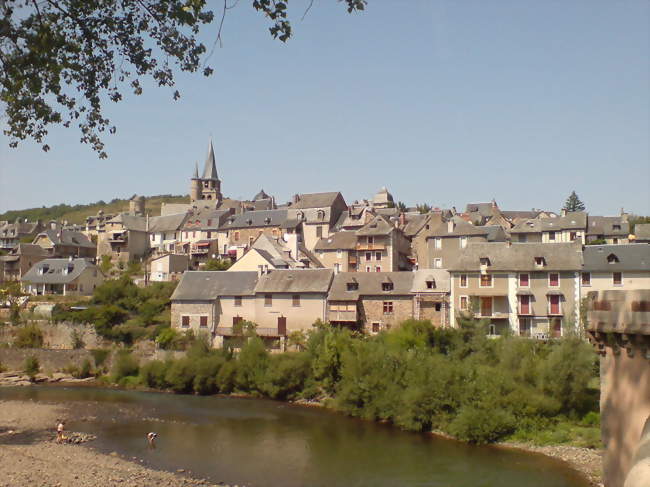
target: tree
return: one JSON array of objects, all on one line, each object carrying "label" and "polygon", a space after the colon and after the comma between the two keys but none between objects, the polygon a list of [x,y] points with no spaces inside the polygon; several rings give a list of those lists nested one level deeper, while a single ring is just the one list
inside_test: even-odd
[{"label": "tree", "polygon": [[423,203],[421,204],[417,204],[416,207],[417,211],[421,214],[426,214],[430,212],[432,208],[428,203]]},{"label": "tree", "polygon": [[406,212],[408,208],[407,208],[406,204],[401,201],[398,201],[397,206],[398,210],[401,212]]},{"label": "tree", "polygon": [[228,269],[233,264],[229,261],[220,259],[209,259],[203,268],[203,270],[208,271],[224,271]]},{"label": "tree", "polygon": [[[151,77],[159,86],[174,87],[174,68],[187,72],[201,71],[205,76],[212,75],[213,69],[205,64],[206,46],[197,39],[202,27],[215,21],[214,12],[207,7],[207,0],[1,0],[0,8],[0,100],[6,107],[7,128],[3,131],[10,139],[10,146],[15,148],[20,140],[32,137],[46,152],[50,148],[44,141],[50,126],[78,124],[81,134],[81,142],[90,144],[102,159],[107,157],[100,135],[107,130],[113,134],[117,128],[104,116],[103,102],[107,100],[118,102],[122,100],[125,85],[137,95],[142,93],[142,79]],[[270,34],[285,43],[293,32],[287,17],[287,0],[252,0],[252,6],[271,20]],[[221,33],[227,11],[235,7],[237,0],[230,5],[224,0],[214,46],[222,40]],[[367,0],[345,0],[348,12],[363,10]],[[177,100],[181,94],[176,89],[172,97]]]},{"label": "tree", "polygon": [[580,200],[575,191],[573,191],[567,199],[563,208],[563,210],[570,212],[580,211],[584,211],[585,207],[584,203]]}]

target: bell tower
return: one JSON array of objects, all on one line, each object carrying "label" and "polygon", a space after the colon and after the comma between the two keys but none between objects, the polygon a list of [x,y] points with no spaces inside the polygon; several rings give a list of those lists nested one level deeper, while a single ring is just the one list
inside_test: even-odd
[{"label": "bell tower", "polygon": [[203,173],[199,177],[198,168],[198,164],[195,170],[194,176],[191,180],[190,195],[192,203],[198,202],[202,202],[204,206],[209,206],[218,207],[221,203],[223,198],[221,191],[221,182],[218,177],[212,141],[209,142],[208,153],[205,162]]}]

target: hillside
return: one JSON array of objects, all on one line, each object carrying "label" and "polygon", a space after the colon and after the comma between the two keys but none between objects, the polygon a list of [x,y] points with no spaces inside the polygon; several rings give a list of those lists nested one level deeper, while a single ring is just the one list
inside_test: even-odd
[{"label": "hillside", "polygon": [[[0,215],[0,221],[4,220],[13,222],[18,218],[24,218],[31,222],[39,219],[43,221],[56,220],[62,221],[66,220],[72,224],[81,224],[85,223],[85,217],[97,214],[99,210],[104,210],[104,214],[114,214],[128,210],[129,206],[129,200],[116,198],[107,203],[101,200],[95,203],[71,205],[63,204],[48,207],[34,208],[19,210],[10,210]],[[163,202],[168,203],[189,203],[189,196],[185,195],[157,195],[146,197],[146,210],[150,215],[155,216],[160,215],[160,209]]]}]

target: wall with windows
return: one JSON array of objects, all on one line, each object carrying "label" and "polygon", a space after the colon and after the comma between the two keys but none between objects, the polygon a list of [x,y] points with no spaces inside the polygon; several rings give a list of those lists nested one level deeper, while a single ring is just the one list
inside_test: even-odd
[{"label": "wall with windows", "polygon": [[203,332],[212,332],[216,325],[215,318],[215,313],[216,301],[172,301],[171,308],[171,326],[181,332],[191,329],[196,333]]},{"label": "wall with windows", "polygon": [[278,324],[278,318],[282,317],[286,318],[286,325],[287,333],[298,330],[309,330],[317,319],[326,321],[326,294],[296,293],[258,293],[255,298],[255,321],[259,327],[268,328],[276,328]]},{"label": "wall with windows", "polygon": [[[427,241],[428,251],[428,256],[426,264],[419,262],[421,268],[447,268],[452,261],[460,254],[467,245],[474,242],[485,242],[488,240],[483,236],[453,236],[449,237],[429,237]],[[436,267],[436,259],[442,259],[439,262],[440,267]]]},{"label": "wall with windows", "polygon": [[387,295],[385,296],[365,296],[360,298],[358,308],[359,320],[363,323],[365,331],[369,333],[376,332],[376,326],[373,332],[373,323],[378,324],[380,330],[399,325],[402,322],[413,317],[413,297],[410,295]]},{"label": "wall with windows", "polygon": [[335,268],[338,263],[339,267],[339,272],[353,272],[357,271],[356,262],[357,262],[356,251],[352,250],[321,250],[316,252],[316,256],[325,268]]},{"label": "wall with windows", "polygon": [[257,322],[255,314],[255,296],[220,296],[216,306],[216,326],[229,328],[233,326],[234,322],[240,318],[245,321]]},{"label": "wall with windows", "polygon": [[650,272],[646,271],[620,271],[617,276],[615,272],[581,272],[581,294],[584,295],[590,291],[611,290],[629,290],[650,289]]}]

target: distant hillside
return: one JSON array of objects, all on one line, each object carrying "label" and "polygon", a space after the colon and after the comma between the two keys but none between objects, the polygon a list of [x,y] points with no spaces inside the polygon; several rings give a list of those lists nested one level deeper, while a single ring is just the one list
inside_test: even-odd
[{"label": "distant hillside", "polygon": [[[63,204],[47,207],[26,209],[22,210],[10,210],[0,215],[0,221],[6,220],[12,222],[19,218],[23,218],[29,221],[34,221],[39,219],[43,221],[56,220],[62,221],[66,220],[72,224],[81,224],[85,223],[85,217],[97,214],[99,210],[104,210],[104,214],[115,214],[121,212],[128,211],[129,205],[129,200],[116,198],[107,203],[101,200],[96,203],[72,205]],[[160,215],[161,203],[189,203],[189,196],[185,195],[157,195],[146,197],[145,209],[152,216]]]}]

